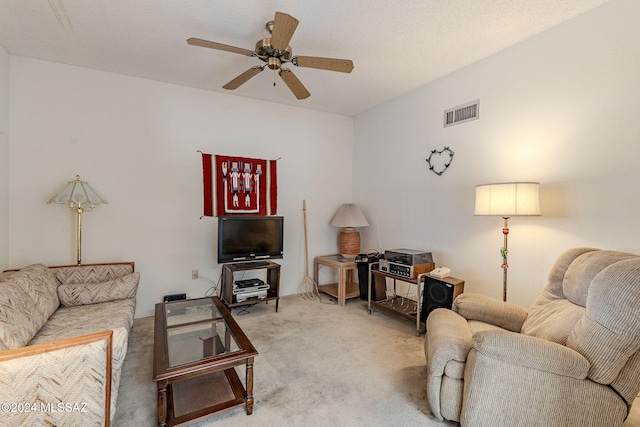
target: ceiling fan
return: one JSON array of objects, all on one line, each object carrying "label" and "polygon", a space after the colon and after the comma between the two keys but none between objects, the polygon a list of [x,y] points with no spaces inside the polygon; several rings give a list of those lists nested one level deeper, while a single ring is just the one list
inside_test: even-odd
[{"label": "ceiling fan", "polygon": [[273,70],[278,70],[279,75],[295,96],[300,100],[309,97],[310,93],[290,69],[281,67],[288,62],[296,66],[350,73],[353,69],[353,64],[351,60],[306,56],[292,56],[292,51],[289,43],[299,22],[296,18],[284,13],[276,12],[274,20],[267,22],[266,27],[271,34],[271,38],[265,38],[257,42],[254,51],[197,38],[188,38],[187,43],[191,45],[210,48],[260,58],[265,64],[252,67],[224,85],[223,88],[230,90],[236,89],[261,72],[266,67]]}]

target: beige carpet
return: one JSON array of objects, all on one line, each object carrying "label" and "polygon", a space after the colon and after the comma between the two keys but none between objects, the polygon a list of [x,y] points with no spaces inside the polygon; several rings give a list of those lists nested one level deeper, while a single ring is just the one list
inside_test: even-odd
[{"label": "beige carpet", "polygon": [[[234,316],[260,354],[255,359],[254,413],[248,417],[242,408],[192,423],[191,427],[276,426],[289,425],[322,426],[331,425],[356,426],[457,426],[457,423],[437,422],[430,413],[426,401],[426,371],[423,348],[424,336],[416,336],[414,323],[391,314],[374,310],[372,316],[367,313],[365,301],[349,300],[346,307],[307,301],[296,295],[281,299],[278,314],[273,303],[254,305],[244,315],[237,309],[233,309]],[[120,386],[114,427],[156,426],[156,389],[152,379],[153,318],[135,319]],[[640,427],[640,411],[637,404],[624,427]]]}]

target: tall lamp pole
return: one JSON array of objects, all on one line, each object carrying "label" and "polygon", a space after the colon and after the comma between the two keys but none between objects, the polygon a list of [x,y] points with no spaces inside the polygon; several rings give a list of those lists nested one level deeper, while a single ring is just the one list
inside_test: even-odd
[{"label": "tall lamp pole", "polygon": [[501,267],[503,270],[503,301],[507,302],[507,280],[508,262],[507,258],[508,252],[508,236],[509,232],[508,223],[509,217],[503,217],[504,222],[502,232],[503,232],[504,240],[503,246],[500,251],[502,256],[503,261]]},{"label": "tall lamp pole", "polygon": [[85,211],[89,211],[99,204],[108,204],[108,201],[99,196],[87,182],[81,180],[78,174],[75,180],[68,182],[64,188],[47,202],[47,204],[55,203],[68,205],[71,211],[77,214],[77,264],[81,265],[81,246],[82,224],[82,215]]},{"label": "tall lamp pole", "polygon": [[511,216],[535,216],[540,215],[539,198],[539,183],[535,182],[510,182],[506,183],[486,184],[475,186],[475,208],[474,215],[490,215],[501,216],[503,219],[503,226],[502,230],[504,242],[500,252],[502,257],[503,281],[503,301],[507,301],[508,251],[508,240],[509,230],[508,221]]}]

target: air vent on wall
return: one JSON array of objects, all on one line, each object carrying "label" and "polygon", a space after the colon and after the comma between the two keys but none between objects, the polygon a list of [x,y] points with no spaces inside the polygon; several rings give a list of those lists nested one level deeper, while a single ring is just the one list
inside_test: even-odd
[{"label": "air vent on wall", "polygon": [[460,106],[445,110],[444,115],[444,127],[446,127],[470,121],[475,120],[479,118],[479,100],[476,100],[469,103]]}]

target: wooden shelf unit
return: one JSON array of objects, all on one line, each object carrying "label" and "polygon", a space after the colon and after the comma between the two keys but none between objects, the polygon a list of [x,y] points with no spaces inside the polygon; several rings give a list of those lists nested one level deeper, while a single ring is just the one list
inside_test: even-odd
[{"label": "wooden shelf unit", "polygon": [[[279,301],[280,273],[281,265],[271,261],[263,261],[256,265],[254,262],[244,263],[224,264],[222,268],[222,281],[221,298],[227,307],[232,307],[250,305],[258,303],[267,303],[275,299],[275,311],[278,312]],[[251,271],[253,270],[267,270],[266,275],[266,283],[270,286],[267,290],[267,297],[263,299],[251,299],[241,302],[237,302],[233,297],[234,272]]]},{"label": "wooden shelf unit", "polygon": [[425,278],[428,277],[428,280],[452,285],[454,287],[453,294],[453,298],[463,292],[464,288],[464,281],[451,276],[440,279],[429,276],[428,272],[419,274],[416,278],[407,278],[384,272],[378,269],[378,263],[373,263],[369,265],[370,272],[369,277],[373,274],[385,278],[389,278],[393,280],[393,289],[396,290],[396,281],[402,281],[416,286],[416,301],[396,295],[390,298],[375,300],[371,300],[371,280],[369,286],[368,310],[370,315],[372,311],[372,306],[395,314],[416,322],[416,330],[418,335],[425,331],[425,323],[422,319],[421,312],[423,308]]}]

